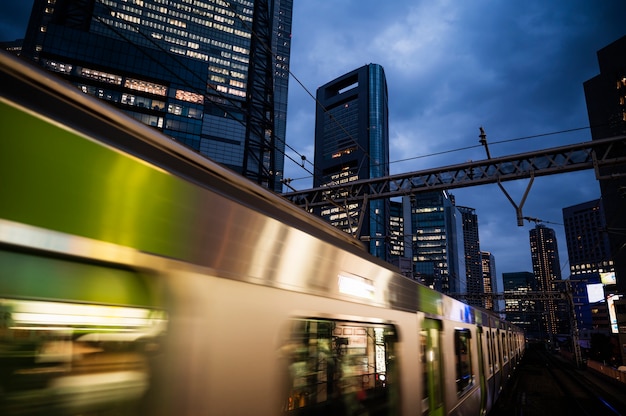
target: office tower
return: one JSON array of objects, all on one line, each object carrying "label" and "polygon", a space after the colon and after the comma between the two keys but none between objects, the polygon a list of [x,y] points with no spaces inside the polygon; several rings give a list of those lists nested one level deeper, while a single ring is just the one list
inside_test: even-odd
[{"label": "office tower", "polygon": [[[597,140],[610,137],[626,135],[626,35],[597,52],[600,73],[583,83],[592,140]],[[601,196],[603,202],[611,254],[614,264],[617,282],[617,289],[619,293],[626,293],[626,235],[623,231],[626,227],[626,164],[622,163],[598,170]],[[626,151],[622,145],[619,149],[621,158],[626,157]],[[613,149],[613,155],[618,156]],[[605,149],[599,149],[600,153]],[[626,344],[626,336],[623,343]]]},{"label": "office tower", "polygon": [[465,263],[463,259],[463,244],[462,216],[454,204],[454,198],[445,191],[420,193],[403,199],[405,204],[405,230],[410,232],[412,236],[412,242],[408,255],[412,256],[413,265],[416,278],[424,284],[443,293],[467,293]]},{"label": "office tower", "polygon": [[[462,224],[464,255],[466,276],[467,294],[480,296],[485,293],[483,282],[483,274],[479,240],[478,219],[475,209],[467,207],[456,206],[461,214]],[[475,306],[485,307],[485,299],[480,297],[475,297],[469,296],[468,303]]]},{"label": "office tower", "polygon": [[504,287],[506,319],[525,329],[528,339],[541,339],[545,336],[545,332],[542,328],[542,308],[540,303],[531,293],[538,291],[538,281],[533,273],[529,272],[511,272],[502,274]]},{"label": "office tower", "polygon": [[[482,251],[480,252],[481,262],[481,267],[484,291],[485,295],[494,294],[498,293],[496,289],[497,288],[495,260],[494,256],[490,252]],[[497,307],[497,301],[492,297],[487,296],[485,299],[485,303],[484,307],[489,310],[500,310]]]},{"label": "office tower", "polygon": [[275,191],[281,191],[283,173],[292,4],[293,0],[222,1],[154,0],[35,0],[23,47],[22,56],[35,60],[39,65],[62,76],[84,92],[105,100],[135,118],[162,131],[173,139]]},{"label": "office tower", "polygon": [[[542,224],[538,224],[529,232],[530,240],[531,257],[534,275],[537,280],[537,290],[543,293],[556,291],[561,288],[556,286],[555,282],[561,281],[561,274],[556,235],[553,229],[547,227]],[[554,342],[558,331],[558,323],[557,319],[559,303],[549,297],[548,299],[543,300],[543,313],[542,318],[547,337],[550,342]]]},{"label": "office tower", "polygon": [[570,271],[572,275],[592,273],[604,273],[613,272],[613,260],[610,254],[610,248],[603,208],[602,199],[599,199],[563,208],[563,216]]},{"label": "office tower", "polygon": [[[389,176],[388,91],[383,67],[376,64],[369,64],[341,76],[318,88],[317,93],[315,136],[314,187],[344,183],[364,179]],[[388,233],[387,226],[389,222],[389,201],[381,199],[367,202],[368,206],[362,211],[362,203],[354,203],[344,207],[336,206],[328,206],[317,213],[337,227],[356,237],[369,242],[370,253],[387,261],[389,257]]]},{"label": "office tower", "polygon": [[609,318],[605,292],[598,273],[587,273],[585,274],[573,274],[570,279],[574,309],[580,339],[583,346],[589,343],[592,334],[599,333],[606,335],[610,335]]},{"label": "office tower", "polygon": [[404,224],[403,211],[402,202],[390,201],[390,220],[389,229],[390,251],[391,257],[404,257],[405,253],[405,247]]},{"label": "office tower", "polygon": [[400,201],[390,201],[390,219],[389,232],[390,258],[389,262],[400,269],[400,273],[409,278],[413,278],[413,271],[411,259],[406,254],[407,245],[410,244],[410,236],[405,235],[404,220],[404,214],[403,203]]}]

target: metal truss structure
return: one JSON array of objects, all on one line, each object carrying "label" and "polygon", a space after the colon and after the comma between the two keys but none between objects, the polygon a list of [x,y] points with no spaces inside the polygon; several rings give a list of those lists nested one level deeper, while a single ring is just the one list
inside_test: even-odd
[{"label": "metal truss structure", "polygon": [[617,165],[626,164],[626,136],[618,136],[610,138],[502,157],[470,162],[449,166],[370,179],[338,184],[282,194],[285,198],[307,210],[317,206],[336,205],[345,205],[359,201],[395,197],[437,190],[445,190],[517,180],[589,169],[594,169],[599,180],[599,168]]}]

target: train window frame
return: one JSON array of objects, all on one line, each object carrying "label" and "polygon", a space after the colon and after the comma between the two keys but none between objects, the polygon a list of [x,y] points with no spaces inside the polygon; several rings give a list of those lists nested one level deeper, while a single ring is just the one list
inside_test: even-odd
[{"label": "train window frame", "polygon": [[491,331],[487,330],[486,333],[486,337],[487,351],[488,361],[489,375],[492,375],[494,372],[493,359],[492,353],[493,355],[492,347],[493,345],[491,339]]},{"label": "train window frame", "polygon": [[508,351],[507,342],[506,333],[504,330],[501,334],[502,348],[503,363],[508,363]]},{"label": "train window frame", "polygon": [[460,397],[467,393],[475,384],[475,377],[473,369],[471,341],[472,335],[470,330],[466,328],[455,328],[454,333],[454,345],[455,363],[456,377],[457,395]]},{"label": "train window frame", "polygon": [[390,414],[394,414],[398,405],[397,401],[399,396],[398,369],[395,353],[398,341],[397,330],[395,324],[329,318],[312,317],[308,318],[294,317],[288,321],[288,334],[279,350],[285,370],[285,390],[283,414],[290,415],[335,413],[339,411],[356,412],[371,412],[382,407]]}]

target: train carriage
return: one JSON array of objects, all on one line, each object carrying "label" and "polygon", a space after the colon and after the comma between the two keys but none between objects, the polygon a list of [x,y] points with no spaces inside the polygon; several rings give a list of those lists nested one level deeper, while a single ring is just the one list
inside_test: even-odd
[{"label": "train carriage", "polygon": [[0,54],[0,413],[7,415],[53,414],[60,415],[207,414],[224,415],[333,415],[486,414],[524,349],[523,334],[491,313],[465,305],[403,277],[389,265],[367,254],[358,242],[270,192],[229,171],[58,79],[10,56]]}]

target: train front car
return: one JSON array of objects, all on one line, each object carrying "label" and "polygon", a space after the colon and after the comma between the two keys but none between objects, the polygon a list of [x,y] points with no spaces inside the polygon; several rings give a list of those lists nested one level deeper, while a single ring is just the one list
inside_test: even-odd
[{"label": "train front car", "polygon": [[0,415],[339,415],[478,414],[490,407],[505,380],[503,363],[521,355],[521,338],[512,336],[507,324],[485,311],[478,311],[404,278],[385,264],[365,253],[358,242],[272,193],[257,186],[82,92],[5,54],[0,54],[0,279]]}]

